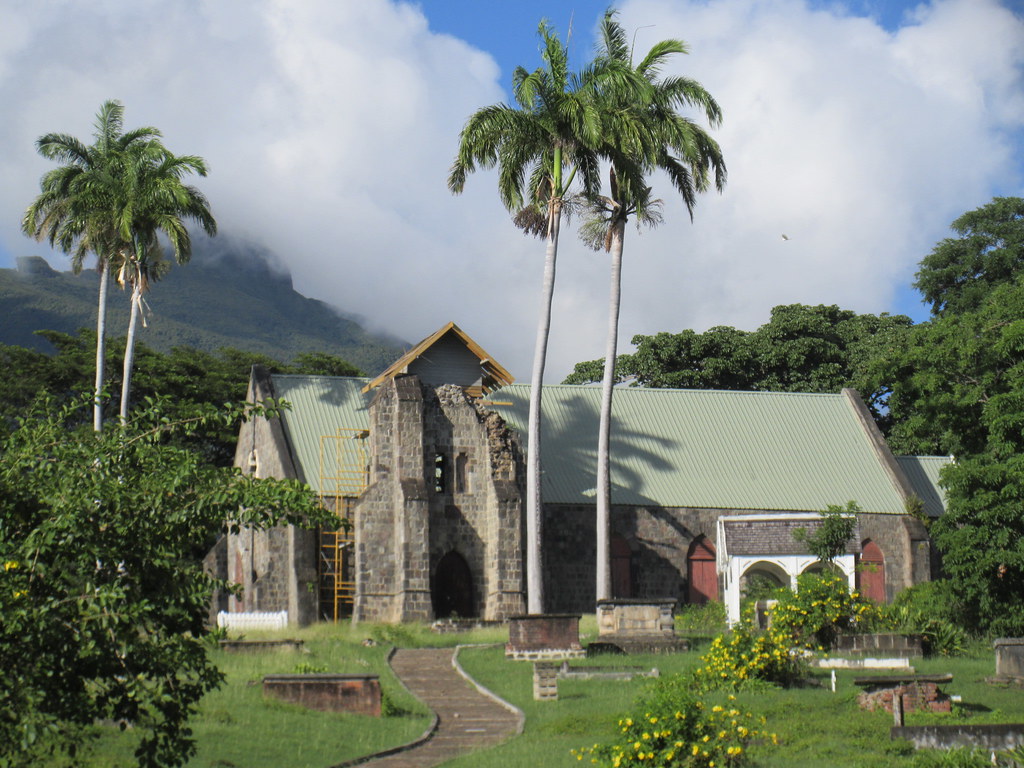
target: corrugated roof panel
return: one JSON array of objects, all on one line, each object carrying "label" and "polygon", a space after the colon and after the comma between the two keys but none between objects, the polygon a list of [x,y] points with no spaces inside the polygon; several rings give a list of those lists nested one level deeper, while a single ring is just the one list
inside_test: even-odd
[{"label": "corrugated roof panel", "polygon": [[[844,504],[852,498],[867,512],[903,513],[902,499],[878,459],[853,409],[844,395],[652,389],[621,387],[615,391],[612,436],[613,503],[716,508],[817,511],[830,504]],[[587,503],[593,501],[600,388],[561,385],[544,387],[544,500],[557,503]],[[508,385],[492,395],[494,402],[511,401],[512,406],[491,406],[525,436],[530,386]]]},{"label": "corrugated roof panel", "polygon": [[900,456],[897,460],[915,491],[924,503],[924,512],[930,517],[939,517],[945,510],[945,493],[939,484],[940,471],[943,467],[952,462],[952,458],[941,456]]},{"label": "corrugated roof panel", "polygon": [[362,390],[369,378],[289,375],[274,374],[272,380],[276,396],[289,402],[292,408],[284,412],[282,419],[287,437],[292,447],[301,478],[318,492],[331,493],[335,491],[335,482],[329,479],[339,476],[333,437],[338,435],[340,430],[364,430],[369,428],[368,404],[374,393],[363,394]]}]

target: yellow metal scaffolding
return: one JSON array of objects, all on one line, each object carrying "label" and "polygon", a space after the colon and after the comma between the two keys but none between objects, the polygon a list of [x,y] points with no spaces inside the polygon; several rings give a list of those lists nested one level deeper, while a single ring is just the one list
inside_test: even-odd
[{"label": "yellow metal scaffolding", "polygon": [[339,518],[339,527],[332,530],[320,529],[319,578],[319,611],[322,618],[332,621],[351,615],[355,591],[354,566],[354,537],[352,528],[341,526],[340,519],[346,519],[353,524],[355,499],[365,490],[368,480],[368,453],[366,439],[369,434],[367,430],[347,429],[341,428],[331,435],[321,435],[319,448],[320,496],[322,505],[336,512]]}]

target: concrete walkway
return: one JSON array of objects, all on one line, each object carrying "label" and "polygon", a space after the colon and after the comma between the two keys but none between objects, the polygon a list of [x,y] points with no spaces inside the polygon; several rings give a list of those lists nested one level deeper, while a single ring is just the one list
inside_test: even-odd
[{"label": "concrete walkway", "polygon": [[373,758],[360,764],[371,768],[432,768],[460,755],[495,745],[521,731],[522,713],[481,692],[455,669],[454,649],[401,649],[396,651],[389,662],[395,674],[410,691],[433,711],[437,717],[436,730],[423,741],[395,753]]}]

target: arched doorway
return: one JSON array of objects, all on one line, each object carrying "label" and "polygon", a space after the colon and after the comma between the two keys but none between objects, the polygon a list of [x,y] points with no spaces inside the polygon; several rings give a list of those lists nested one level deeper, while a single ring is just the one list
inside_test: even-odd
[{"label": "arched doorway", "polygon": [[613,533],[610,538],[611,558],[612,596],[616,598],[633,598],[632,561],[632,551],[627,541],[620,535]]},{"label": "arched doorway", "polygon": [[467,618],[476,616],[472,574],[466,560],[454,550],[442,557],[435,570],[432,582],[431,598],[435,618],[445,618],[452,617]]},{"label": "arched doorway", "polygon": [[716,558],[714,546],[705,536],[701,535],[694,540],[689,549],[687,557],[688,603],[703,604],[709,601],[718,601],[718,580],[716,566]]},{"label": "arched doorway", "polygon": [[868,539],[863,542],[859,566],[857,570],[857,580],[858,588],[863,596],[877,603],[885,603],[886,597],[884,562],[884,556],[879,546],[873,540]]}]

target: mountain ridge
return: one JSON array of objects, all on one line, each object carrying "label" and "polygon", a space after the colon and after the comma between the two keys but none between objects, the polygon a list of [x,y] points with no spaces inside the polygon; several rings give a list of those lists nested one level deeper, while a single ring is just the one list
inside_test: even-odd
[{"label": "mountain ridge", "polygon": [[[210,352],[226,347],[264,354],[287,363],[302,352],[325,352],[337,355],[372,375],[384,369],[410,346],[404,341],[366,330],[358,320],[325,302],[295,292],[290,274],[275,263],[275,257],[264,249],[223,237],[195,241],[191,261],[183,267],[173,266],[165,277],[154,284],[146,298],[148,327],[140,329],[139,341],[158,351],[167,351],[178,345]],[[95,270],[85,269],[79,274],[55,269],[41,256],[20,256],[14,269],[0,269],[0,304],[4,309],[4,319],[0,323],[0,343],[53,352],[51,344],[33,332],[40,329],[74,333],[83,328],[95,328],[99,280]],[[112,279],[108,292],[107,336],[122,337],[127,333],[129,297]]]}]

